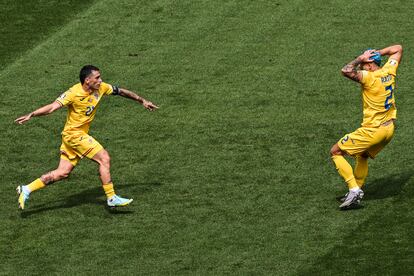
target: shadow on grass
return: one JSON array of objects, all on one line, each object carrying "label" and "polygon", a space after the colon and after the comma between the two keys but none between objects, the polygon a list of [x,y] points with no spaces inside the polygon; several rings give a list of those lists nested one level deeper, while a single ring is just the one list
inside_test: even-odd
[{"label": "shadow on grass", "polygon": [[414,172],[410,171],[411,172],[406,172],[398,174],[393,174],[383,178],[377,179],[367,183],[365,191],[365,195],[364,200],[375,200],[388,198],[397,196],[401,194],[406,184],[412,176]]},{"label": "shadow on grass", "polygon": [[311,264],[307,264],[298,271],[297,275],[414,275],[414,250],[412,250],[414,243],[413,221],[414,213],[412,206],[412,199],[414,195],[414,186],[408,184],[413,173],[408,171],[400,174],[392,174],[387,177],[375,180],[368,184],[365,195],[367,200],[394,198],[387,204],[382,207],[382,202],[372,203],[375,207],[375,212],[367,213],[369,218],[360,222],[355,228],[342,228],[347,233],[341,236],[333,247],[329,249],[327,253],[319,257]]},{"label": "shadow on grass", "polygon": [[[102,187],[98,186],[72,195],[64,196],[64,198],[56,203],[59,205],[51,205],[54,203],[50,202],[40,205],[38,205],[36,209],[30,210],[25,210],[20,213],[21,218],[26,218],[31,216],[35,214],[61,209],[65,209],[87,204],[99,205],[103,206],[108,213],[116,215],[129,214],[134,213],[134,211],[126,209],[129,207],[109,208],[106,204],[106,200],[102,200],[103,194]],[[133,187],[138,189],[140,194],[142,194],[146,192],[150,192],[154,189],[162,185],[162,183],[156,182],[150,183],[142,183],[122,185],[121,188]]]},{"label": "shadow on grass", "polygon": [[343,212],[351,211],[355,210],[359,210],[365,208],[364,205],[363,205],[359,204],[361,205],[356,205],[348,208],[340,209],[339,210]]},{"label": "shadow on grass", "polygon": [[[401,173],[389,175],[389,176],[371,181],[366,184],[364,189],[365,195],[363,201],[377,200],[395,197],[401,194],[405,186],[410,179],[414,173],[409,171]],[[362,205],[348,209],[341,211],[349,211],[362,209],[365,207]],[[338,199],[341,197],[337,197],[337,201]]]}]

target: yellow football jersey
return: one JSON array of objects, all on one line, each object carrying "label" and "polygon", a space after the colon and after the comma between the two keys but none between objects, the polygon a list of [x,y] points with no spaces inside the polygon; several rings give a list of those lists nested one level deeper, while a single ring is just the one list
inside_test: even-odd
[{"label": "yellow football jersey", "polygon": [[361,81],[362,87],[363,113],[363,118],[362,127],[378,127],[383,123],[391,119],[396,119],[396,108],[394,94],[396,73],[398,66],[398,62],[393,59],[389,59],[385,65],[381,69],[374,71],[362,71],[363,76]]},{"label": "yellow football jersey", "polygon": [[62,134],[68,134],[81,131],[82,132],[88,133],[91,121],[93,120],[96,113],[96,110],[102,97],[105,95],[113,94],[113,89],[112,85],[102,82],[98,91],[96,91],[89,93],[83,90],[81,83],[79,83],[73,86],[57,98],[56,101],[62,105],[68,107],[68,111],[66,123],[62,132]]}]

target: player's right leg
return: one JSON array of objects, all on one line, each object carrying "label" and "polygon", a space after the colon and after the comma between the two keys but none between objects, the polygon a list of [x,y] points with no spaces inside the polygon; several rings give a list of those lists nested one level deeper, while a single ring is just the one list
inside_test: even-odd
[{"label": "player's right leg", "polygon": [[72,170],[73,170],[74,166],[70,161],[64,159],[60,159],[60,164],[59,162],[58,168],[43,175],[39,178],[27,185],[22,185],[17,187],[16,190],[19,196],[18,201],[19,209],[24,210],[26,201],[29,199],[30,194],[35,191],[43,188],[47,185],[60,180],[68,177]]},{"label": "player's right leg", "polygon": [[332,146],[330,153],[331,153],[331,157],[339,174],[344,180],[347,184],[349,189],[347,194],[343,197],[338,200],[343,203],[340,206],[341,209],[345,209],[352,208],[360,203],[363,196],[363,193],[356,181],[353,170],[351,166],[347,161],[344,156],[347,153],[341,149],[338,142]]},{"label": "player's right leg", "polygon": [[125,206],[131,203],[134,200],[120,197],[116,195],[114,190],[110,172],[110,157],[108,153],[98,141],[88,134],[85,133],[80,136],[76,138],[70,137],[64,137],[61,149],[65,151],[66,155],[68,156],[68,160],[71,160],[71,153],[78,158],[82,158],[86,157],[94,161],[99,164],[99,171],[100,177],[104,191],[107,197],[107,202],[109,207]]},{"label": "player's right leg", "polygon": [[[362,189],[365,183],[365,180],[368,174],[368,160],[369,156],[368,155],[364,153],[355,157],[356,161],[355,163],[354,174],[355,179],[358,186]],[[337,197],[337,199],[341,204],[345,201],[349,194],[349,192],[348,191],[345,195]]]},{"label": "player's right leg", "polygon": [[333,161],[338,172],[342,177],[347,184],[349,189],[358,188],[353,171],[352,167],[351,166],[346,160],[344,156],[345,152],[342,151],[337,143],[332,146],[330,153],[331,153],[331,157]]}]

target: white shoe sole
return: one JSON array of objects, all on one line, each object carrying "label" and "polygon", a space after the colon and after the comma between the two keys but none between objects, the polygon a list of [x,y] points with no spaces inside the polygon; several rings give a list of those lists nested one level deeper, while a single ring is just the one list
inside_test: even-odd
[{"label": "white shoe sole", "polygon": [[108,207],[111,208],[124,207],[130,205],[133,201],[133,199],[129,199],[131,200],[126,203],[122,205],[111,205],[107,204]]}]

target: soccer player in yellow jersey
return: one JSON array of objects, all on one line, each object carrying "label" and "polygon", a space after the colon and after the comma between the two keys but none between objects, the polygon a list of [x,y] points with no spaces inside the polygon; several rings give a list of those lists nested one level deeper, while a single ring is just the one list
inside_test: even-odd
[{"label": "soccer player in yellow jersey", "polygon": [[[357,207],[364,195],[362,188],[368,173],[368,158],[373,158],[389,143],[393,136],[394,132],[394,125],[396,118],[396,108],[394,95],[395,91],[395,82],[396,74],[402,55],[402,45],[393,45],[380,50],[369,49],[342,68],[342,74],[346,77],[361,84],[363,105],[363,119],[361,127],[355,131],[346,135],[333,145],[330,152],[333,161],[339,174],[341,175],[347,184],[349,189],[348,193],[340,199],[341,203],[340,208],[343,210]],[[354,170],[344,157],[346,155],[353,156],[356,160]],[[388,61],[381,67],[381,56],[389,56]]]},{"label": "soccer player in yellow jersey", "polygon": [[90,124],[93,120],[98,106],[104,95],[117,95],[134,100],[141,104],[148,110],[152,111],[158,108],[155,104],[126,89],[111,85],[102,81],[100,71],[98,68],[92,65],[85,65],[80,72],[80,83],[74,85],[65,92],[53,102],[16,119],[15,123],[22,124],[35,117],[49,114],[63,107],[68,107],[68,113],[66,123],[62,132],[62,143],[60,149],[60,162],[58,166],[55,170],[48,172],[27,185],[17,187],[19,209],[24,209],[27,201],[31,192],[44,188],[47,185],[68,177],[71,172],[78,163],[80,159],[86,157],[98,163],[100,176],[104,191],[107,197],[107,203],[109,207],[125,206],[131,203],[132,199],[123,198],[115,194],[110,172],[110,157],[108,153],[97,140],[88,134]]}]

